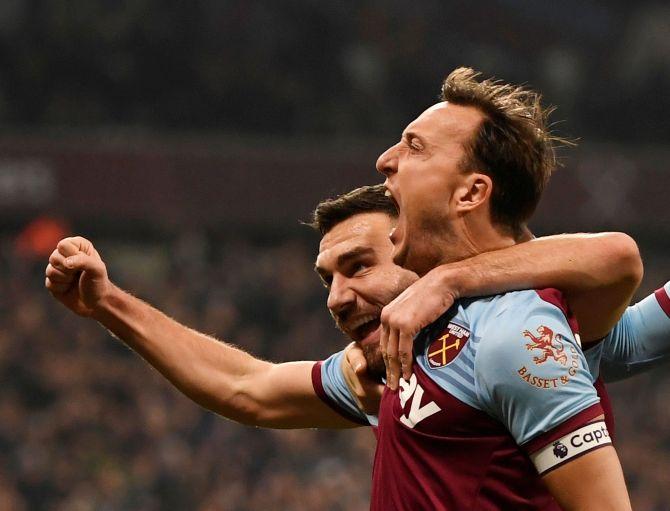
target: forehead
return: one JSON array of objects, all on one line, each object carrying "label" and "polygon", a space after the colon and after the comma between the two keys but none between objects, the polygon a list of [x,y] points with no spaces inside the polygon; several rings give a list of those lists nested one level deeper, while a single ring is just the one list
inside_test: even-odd
[{"label": "forehead", "polygon": [[447,102],[440,102],[430,107],[426,110],[407,126],[405,133],[411,132],[431,138],[454,140],[460,142],[467,141],[482,122],[484,116],[476,107],[458,105]]},{"label": "forehead", "polygon": [[391,253],[393,246],[389,238],[389,233],[394,221],[387,213],[376,212],[357,214],[335,225],[321,240],[316,263],[317,267],[325,267],[333,265],[339,256],[356,249],[370,249],[378,253],[385,252]]}]

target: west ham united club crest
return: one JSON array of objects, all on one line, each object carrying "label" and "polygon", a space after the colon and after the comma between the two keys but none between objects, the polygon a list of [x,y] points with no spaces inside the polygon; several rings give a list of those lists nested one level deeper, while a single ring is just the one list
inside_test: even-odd
[{"label": "west ham united club crest", "polygon": [[470,336],[470,331],[459,325],[454,323],[450,323],[427,348],[426,357],[431,368],[438,368],[446,366],[456,358],[467,342]]}]

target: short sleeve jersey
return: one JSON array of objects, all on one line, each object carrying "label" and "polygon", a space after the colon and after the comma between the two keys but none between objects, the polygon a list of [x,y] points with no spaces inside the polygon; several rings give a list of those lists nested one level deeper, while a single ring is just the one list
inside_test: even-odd
[{"label": "short sleeve jersey", "polygon": [[[670,281],[654,293],[635,305],[628,308],[618,323],[606,337],[585,351],[585,355],[591,377],[601,398],[601,404],[605,410],[610,433],[613,429],[607,395],[602,382],[601,376],[607,381],[622,379],[670,360]],[[473,403],[468,376],[470,363],[455,365],[451,374],[440,369],[457,359],[458,352],[468,344],[473,332],[465,326],[466,321],[447,329],[447,338],[437,337],[439,344],[422,355],[420,350],[415,351],[416,358],[421,364],[416,372],[422,379],[444,373],[443,384],[437,386],[444,391],[459,388],[463,404]],[[354,422],[371,425],[377,434],[378,416],[365,415],[359,410],[344,380],[340,367],[343,351],[314,366],[313,379],[315,389],[325,402]],[[534,352],[532,363],[522,365],[516,375],[525,377],[524,381],[543,389],[554,387],[562,379],[539,374],[531,368],[545,364],[550,360],[560,363],[566,347],[558,345],[565,339],[557,338],[554,330],[554,341],[548,347],[540,332],[522,331],[526,350]],[[543,500],[539,498],[537,488],[543,488],[535,471],[531,470],[523,481],[520,499],[535,500],[532,504],[519,505],[519,509],[555,509],[555,504],[549,499]],[[445,457],[443,462],[458,463],[460,453],[461,466],[464,475],[473,461],[468,456],[468,447],[477,439],[457,439],[456,443],[464,445],[462,450],[455,444],[450,456]],[[521,463],[519,454],[521,450],[515,440],[516,447],[507,451],[508,458],[500,461],[514,467],[528,468],[528,463]],[[538,295],[565,313],[565,307],[556,291],[539,291]],[[549,456],[555,460],[567,455],[559,439],[552,441]],[[462,318],[467,319],[468,310],[476,311],[471,303],[465,302],[458,307]],[[583,413],[579,412],[559,426],[558,431],[571,424],[578,424]],[[447,509],[448,501],[436,496],[435,509]],[[455,312],[451,311],[432,327],[433,331],[450,318]],[[476,360],[480,360],[481,352],[474,346],[468,348]],[[431,411],[432,407],[424,409],[419,405],[413,418]],[[543,443],[552,434],[540,433],[536,438],[536,442]],[[571,435],[568,442],[579,443],[585,434]],[[403,509],[404,503],[401,499],[398,504],[392,502],[387,509]],[[411,380],[401,391],[406,393],[412,390],[413,384]],[[417,344],[426,338],[431,332],[425,331],[417,339]],[[498,492],[503,493],[502,476],[498,477]],[[532,446],[532,440],[523,446],[527,453]],[[473,426],[482,417],[473,414]],[[429,488],[435,485],[435,480],[427,482],[425,487]],[[435,445],[440,445],[440,435],[435,435]],[[491,387],[491,379],[484,378],[484,382]],[[558,320],[565,329],[564,321],[559,315]],[[494,481],[489,481],[487,485],[496,488]],[[472,509],[487,509],[484,504]],[[592,439],[598,436],[596,431],[591,433]],[[482,489],[486,489],[486,481],[482,481]],[[464,361],[472,361],[471,357],[464,357]],[[499,457],[504,455],[504,450],[497,453]],[[505,347],[498,345],[498,349],[505,351]],[[459,395],[459,390],[453,390],[455,395]],[[427,458],[434,457],[428,451]],[[492,305],[494,299],[487,299]],[[420,387],[414,387],[415,394]],[[494,405],[492,413],[497,413]]]},{"label": "short sleeve jersey", "polygon": [[617,381],[638,374],[670,360],[670,281],[663,286],[637,304],[628,307],[621,319],[603,341],[584,351],[593,377],[601,376],[605,382]]},{"label": "short sleeve jersey", "polygon": [[328,374],[340,354],[315,367],[315,387],[320,386],[324,398],[336,403],[346,412],[376,427],[378,443],[374,464],[371,510],[438,510],[559,509],[538,476],[584,453],[611,443],[604,423],[597,418],[604,413],[589,368],[576,336],[576,323],[570,318],[560,293],[554,290],[529,290],[473,300],[462,300],[416,337],[414,345],[415,367],[410,381],[402,381],[399,391],[385,390],[378,417],[363,416],[350,398],[343,398],[336,385],[324,384],[322,376],[337,378]]}]

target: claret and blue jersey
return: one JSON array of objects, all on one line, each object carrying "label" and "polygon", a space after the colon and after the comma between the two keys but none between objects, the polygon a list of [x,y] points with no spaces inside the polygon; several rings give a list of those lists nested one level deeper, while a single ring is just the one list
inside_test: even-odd
[{"label": "claret and blue jersey", "polygon": [[474,300],[462,300],[416,337],[414,347],[415,367],[410,381],[402,381],[399,391],[384,391],[378,418],[360,413],[340,371],[341,352],[314,366],[313,378],[316,391],[326,402],[356,422],[372,425],[376,430],[378,445],[374,463],[371,505],[372,510],[559,509],[538,477],[580,455],[611,443],[607,426],[598,418],[604,413],[610,423],[612,415],[598,375],[621,377],[647,367],[666,357],[670,343],[670,283],[653,295],[627,310],[615,329],[601,342],[584,352],[580,349],[575,322],[570,318],[560,293],[554,290],[522,291]]}]

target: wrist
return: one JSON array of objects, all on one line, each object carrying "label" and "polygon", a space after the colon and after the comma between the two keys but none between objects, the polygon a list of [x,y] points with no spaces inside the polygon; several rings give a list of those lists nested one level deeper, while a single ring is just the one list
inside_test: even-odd
[{"label": "wrist", "polygon": [[100,296],[91,309],[91,318],[104,324],[104,319],[110,316],[114,310],[118,309],[120,302],[121,304],[123,292],[109,280],[105,290]]},{"label": "wrist", "polygon": [[444,290],[452,295],[454,301],[466,295],[464,294],[466,287],[463,269],[456,264],[448,264],[437,267],[433,270],[438,274],[438,280],[440,283],[441,289]]}]

